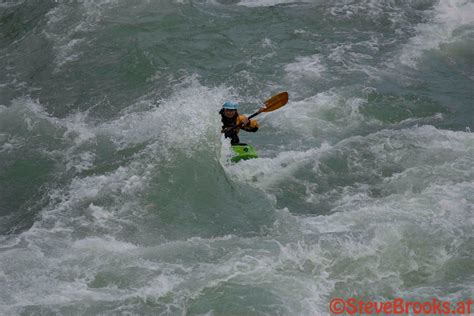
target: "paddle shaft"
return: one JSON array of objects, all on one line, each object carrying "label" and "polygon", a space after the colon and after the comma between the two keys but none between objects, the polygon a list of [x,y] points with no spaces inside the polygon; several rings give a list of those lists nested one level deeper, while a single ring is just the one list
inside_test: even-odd
[{"label": "paddle shaft", "polygon": [[[227,133],[237,128],[239,128],[243,126],[243,123],[239,123],[241,124],[237,124],[231,127],[224,131],[224,133]],[[248,117],[248,121],[249,120],[261,113],[261,111],[258,111]]]},{"label": "paddle shaft", "polygon": [[[248,117],[248,121],[254,117],[263,112],[270,112],[275,110],[285,105],[288,101],[288,93],[286,92],[282,92],[272,97],[264,102],[265,106],[265,107],[260,109],[256,112]],[[242,122],[241,124],[237,124],[225,130],[224,132],[227,133],[239,127],[243,127]]]}]

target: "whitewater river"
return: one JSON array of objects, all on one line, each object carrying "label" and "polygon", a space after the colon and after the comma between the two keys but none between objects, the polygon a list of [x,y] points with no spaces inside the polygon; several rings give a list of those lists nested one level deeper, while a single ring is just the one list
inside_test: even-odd
[{"label": "whitewater river", "polygon": [[[434,298],[454,303],[474,296],[474,2],[470,0],[358,0],[68,0],[0,0],[0,315],[329,315],[329,302],[335,298],[356,298],[382,302],[397,298],[424,302]],[[291,97],[286,107],[257,117],[261,127],[257,133],[241,133],[241,141],[254,144],[261,158],[231,164],[229,143],[221,137],[219,110],[226,99],[239,101],[241,113],[252,114],[266,98],[285,90]]]}]

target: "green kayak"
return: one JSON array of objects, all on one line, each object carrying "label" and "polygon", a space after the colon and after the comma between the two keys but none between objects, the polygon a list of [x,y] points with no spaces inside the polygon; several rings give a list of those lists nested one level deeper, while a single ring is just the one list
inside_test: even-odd
[{"label": "green kayak", "polygon": [[255,149],[252,145],[246,145],[242,144],[240,145],[235,145],[231,146],[232,149],[236,155],[231,158],[232,163],[233,162],[238,162],[241,160],[247,160],[249,159],[258,158],[258,156]]}]

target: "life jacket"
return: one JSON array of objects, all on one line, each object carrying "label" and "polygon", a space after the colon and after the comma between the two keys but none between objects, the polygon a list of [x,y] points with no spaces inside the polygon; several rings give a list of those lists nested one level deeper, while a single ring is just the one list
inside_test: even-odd
[{"label": "life jacket", "polygon": [[[224,115],[224,111],[222,108],[219,113],[220,115],[221,113],[221,121],[223,124],[222,131],[226,128],[231,127],[235,125],[240,125],[246,117],[245,115],[240,115],[236,112],[234,116],[230,118],[229,118]],[[257,121],[255,120],[250,119],[248,124],[246,126],[242,127],[235,128],[231,133],[233,133],[238,134],[241,128],[249,132],[255,132],[258,130],[259,126]]]}]

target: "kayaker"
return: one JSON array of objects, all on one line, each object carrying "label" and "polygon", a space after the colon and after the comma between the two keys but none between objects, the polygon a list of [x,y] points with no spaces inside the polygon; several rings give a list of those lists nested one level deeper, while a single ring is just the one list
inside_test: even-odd
[{"label": "kayaker", "polygon": [[[231,139],[231,145],[236,145],[240,143],[238,135],[240,128],[248,132],[255,132],[258,130],[259,126],[257,121],[252,119],[249,120],[246,115],[239,115],[237,111],[238,103],[228,101],[223,104],[222,108],[219,113],[221,116],[221,120],[223,124],[221,132],[225,134],[225,137]],[[236,126],[240,126],[233,129],[230,128]]]}]

